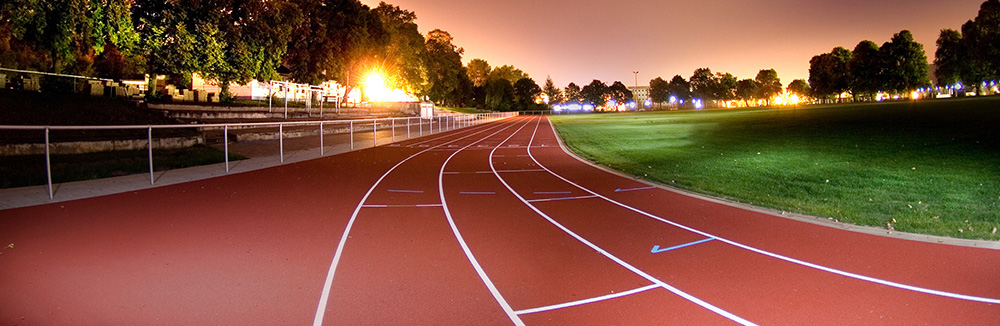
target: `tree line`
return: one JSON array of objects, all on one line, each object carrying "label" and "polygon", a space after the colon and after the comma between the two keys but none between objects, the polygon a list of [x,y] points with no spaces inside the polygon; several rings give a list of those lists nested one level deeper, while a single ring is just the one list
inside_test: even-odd
[{"label": "tree line", "polygon": [[982,93],[983,83],[989,81],[994,87],[1000,76],[1000,0],[987,0],[981,6],[977,16],[963,24],[960,31],[949,29],[942,30],[937,41],[937,47],[935,62],[935,73],[937,85],[944,85],[957,86],[962,89],[965,84],[971,87],[978,93]]},{"label": "tree line", "polygon": [[448,32],[436,28],[425,36],[418,31],[415,13],[383,2],[373,9],[355,0],[103,0],[81,1],[46,0],[8,0],[0,4],[0,65],[5,67],[119,79],[139,78],[143,75],[168,75],[183,88],[193,72],[218,81],[226,99],[229,82],[244,84],[252,80],[277,80],[279,66],[287,67],[290,81],[317,85],[330,79],[350,89],[361,84],[367,72],[377,69],[394,78],[389,84],[435,102],[456,104],[466,101],[465,94],[471,87],[461,59],[464,50],[456,45]]},{"label": "tree line", "polygon": [[895,35],[881,46],[870,40],[861,41],[852,51],[842,47],[836,47],[830,52],[814,56],[810,61],[809,78],[813,97],[826,100],[834,98],[843,93],[850,93],[855,100],[873,100],[878,92],[894,94],[907,94],[920,88],[930,86],[928,61],[922,44],[914,41],[912,33],[906,29]]}]

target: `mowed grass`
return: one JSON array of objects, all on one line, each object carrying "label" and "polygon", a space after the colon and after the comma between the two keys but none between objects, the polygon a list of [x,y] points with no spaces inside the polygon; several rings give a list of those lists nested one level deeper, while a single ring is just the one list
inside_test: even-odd
[{"label": "mowed grass", "polygon": [[946,100],[770,109],[720,110],[551,116],[559,133],[573,151],[592,161],[646,179],[681,188],[763,207],[836,219],[843,222],[909,232],[975,239],[1000,240],[1000,152],[1000,97]]}]

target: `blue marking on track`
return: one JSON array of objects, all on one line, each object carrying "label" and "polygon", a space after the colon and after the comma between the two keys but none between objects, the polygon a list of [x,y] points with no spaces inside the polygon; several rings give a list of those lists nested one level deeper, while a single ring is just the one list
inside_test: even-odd
[{"label": "blue marking on track", "polygon": [[399,193],[424,193],[424,191],[418,190],[405,190],[389,189],[388,192]]},{"label": "blue marking on track", "polygon": [[701,240],[692,242],[675,246],[662,249],[657,245],[656,245],[652,248],[651,253],[660,253],[672,250],[681,248],[695,245],[710,241],[716,239],[714,238],[708,238]]},{"label": "blue marking on track", "polygon": [[648,187],[631,188],[625,189],[619,188],[615,189],[615,192],[620,192],[633,191],[642,190],[655,189],[655,187],[650,186]]}]

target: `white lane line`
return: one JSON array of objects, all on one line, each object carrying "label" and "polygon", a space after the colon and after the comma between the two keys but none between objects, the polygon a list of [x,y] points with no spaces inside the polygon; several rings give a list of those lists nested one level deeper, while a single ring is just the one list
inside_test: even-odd
[{"label": "white lane line", "polygon": [[[498,173],[493,173],[507,189],[527,206],[552,224],[562,230],[582,243],[623,267],[659,286],[687,300],[724,317],[743,325],[757,325],[751,322],[713,305],[668,284],[658,279],[621,259],[602,248],[584,238],[558,222],[529,202],[509,185]],[[535,131],[532,135],[533,141],[538,126],[536,123]],[[492,158],[489,165],[495,171]]]},{"label": "white lane line", "polygon": [[559,304],[535,308],[515,311],[518,315],[528,314],[559,309],[564,308],[586,304],[612,299],[638,293],[661,287],[655,283],[650,285],[618,293],[614,293],[602,296],[591,298]]},{"label": "white lane line", "polygon": [[389,205],[369,204],[365,204],[367,205],[362,205],[363,208],[395,208],[418,207],[440,207],[443,205],[439,204],[425,204],[403,205]]},{"label": "white lane line", "polygon": [[386,191],[394,193],[408,193],[421,194],[425,192],[421,190],[409,190],[393,189],[389,189]]},{"label": "white lane line", "polygon": [[[928,294],[970,301],[994,304],[1000,304],[1000,299],[960,294],[904,284],[854,273],[808,262],[778,254],[714,235],[655,215],[619,202],[577,184],[550,170],[532,156],[533,161],[552,175],[578,188],[616,205],[670,225],[744,249],[753,252],[788,262],[843,276],[892,287]],[[566,154],[579,160],[576,156],[568,153]],[[568,151],[564,146],[562,151]],[[550,125],[555,133],[554,126]]]},{"label": "white lane line", "polygon": [[[467,257],[481,279],[486,285],[491,293],[514,324],[518,326],[524,326],[523,322],[508,303],[483,269],[471,251],[457,227],[451,214],[444,194],[443,181],[444,171],[447,165],[456,154],[464,149],[464,148],[457,151],[448,157],[442,165],[439,174],[438,182],[440,199],[443,206],[444,213],[453,232]],[[531,122],[530,120],[513,132],[507,139],[510,139]],[[471,147],[474,143],[465,147]],[[497,131],[495,134],[501,131]]]},{"label": "white lane line", "polygon": [[[447,175],[468,174],[492,174],[494,171],[467,171],[463,172],[455,171],[447,171],[443,173]],[[504,173],[509,173],[532,172],[546,172],[541,169],[522,169],[518,170],[501,170],[497,172]]]},{"label": "white lane line", "polygon": [[488,191],[461,191],[460,194],[467,195],[494,195],[495,193],[496,192]]},{"label": "white lane line", "polygon": [[[343,250],[353,225],[357,217],[365,202],[370,196],[376,187],[393,171],[407,161],[419,155],[428,151],[435,147],[429,147],[402,160],[396,164],[381,176],[366,193],[353,212],[347,224],[339,242],[326,277],[320,299],[318,303],[313,325],[318,326],[322,325],[336,269],[342,256]],[[487,126],[478,131],[468,134],[464,136],[442,144],[442,145],[459,140],[493,129],[497,128],[501,125],[495,126]]]},{"label": "white lane line", "polygon": [[[496,172],[503,173],[509,173],[528,172],[545,172],[544,170],[540,169],[522,169],[520,170],[499,170]],[[492,171],[481,171],[476,173],[492,174],[494,172]]]},{"label": "white lane line", "polygon": [[527,201],[532,203],[537,202],[558,201],[567,200],[584,199],[593,198],[597,198],[596,196],[590,195],[587,195],[583,196],[565,197],[555,198],[533,199]]}]

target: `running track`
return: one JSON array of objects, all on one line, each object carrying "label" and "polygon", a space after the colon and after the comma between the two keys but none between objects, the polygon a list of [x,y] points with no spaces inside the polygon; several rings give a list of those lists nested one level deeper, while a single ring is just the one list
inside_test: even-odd
[{"label": "running track", "polygon": [[695,324],[829,325],[862,324],[997,325],[1000,321],[1000,250],[934,244],[857,233],[792,220],[677,193],[599,169],[566,153],[546,118],[518,117],[384,146],[274,168],[140,191],[61,203],[0,211],[0,242],[16,244],[0,251],[0,325],[216,324],[323,325],[597,325]]}]

